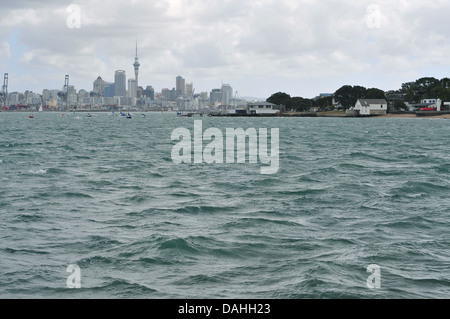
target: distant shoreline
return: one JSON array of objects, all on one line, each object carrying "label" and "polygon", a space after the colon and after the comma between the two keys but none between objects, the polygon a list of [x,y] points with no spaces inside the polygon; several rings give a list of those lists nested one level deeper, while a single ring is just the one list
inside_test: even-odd
[{"label": "distant shoreline", "polygon": [[[425,118],[432,119],[450,119],[450,113],[446,114],[437,114],[409,113],[403,114],[399,113],[382,115],[366,116],[368,117],[360,116],[349,116],[344,112],[288,112],[290,113],[276,114],[278,115],[270,114],[263,114],[255,115],[247,114],[243,115],[227,114],[214,114],[209,116],[216,117],[241,117],[278,118],[290,118],[309,117],[322,118],[326,117],[331,118],[406,118],[416,118],[421,119]],[[2,110],[0,113],[31,113],[35,114],[46,113],[74,113],[74,110],[68,111],[47,110],[43,112],[18,110],[16,111],[6,111]],[[176,114],[176,111],[136,111],[125,111],[132,113],[169,113]],[[110,110],[78,110],[75,112],[84,113],[110,113]],[[195,117],[198,113],[191,113]],[[204,113],[205,117],[209,114]]]},{"label": "distant shoreline", "polygon": [[418,118],[425,119],[423,118],[438,119],[450,119],[450,114],[432,115],[431,114],[427,116],[418,116],[415,114],[386,114],[388,115],[383,115],[378,117],[385,118]]}]

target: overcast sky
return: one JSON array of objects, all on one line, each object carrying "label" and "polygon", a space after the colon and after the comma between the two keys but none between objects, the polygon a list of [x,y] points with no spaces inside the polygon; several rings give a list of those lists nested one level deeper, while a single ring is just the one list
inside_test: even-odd
[{"label": "overcast sky", "polygon": [[[72,84],[78,89],[92,90],[94,80],[99,76],[113,83],[115,70],[124,69],[129,77],[134,77],[133,68],[136,36],[139,43],[140,74],[139,85],[144,86],[151,85],[157,90],[175,87],[175,79],[179,74],[194,84],[196,93],[222,87],[222,83],[230,84],[240,95],[266,98],[280,90],[294,96],[312,98],[321,93],[333,93],[344,84],[359,85],[387,90],[400,88],[401,84],[425,76],[441,78],[450,76],[450,1],[446,0],[343,0],[339,1],[285,0],[90,0],[65,1],[56,0],[0,0],[0,74],[9,73],[9,92],[31,90],[40,94],[44,88],[61,90],[66,73],[70,75]],[[79,24],[76,16],[77,8],[81,10]]]}]

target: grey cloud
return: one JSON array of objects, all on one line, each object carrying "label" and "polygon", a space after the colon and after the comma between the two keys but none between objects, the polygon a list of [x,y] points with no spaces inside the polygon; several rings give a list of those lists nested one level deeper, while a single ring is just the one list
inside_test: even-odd
[{"label": "grey cloud", "polygon": [[[135,35],[139,38],[143,80],[166,77],[170,80],[180,73],[204,76],[206,69],[211,69],[229,79],[243,77],[248,78],[264,76],[298,78],[315,74],[323,77],[356,73],[381,72],[392,67],[392,60],[402,69],[435,64],[449,65],[444,54],[435,53],[448,51],[450,44],[446,18],[450,10],[450,4],[437,0],[424,1],[418,0],[393,2],[385,0],[373,1],[337,1],[250,0],[246,1],[230,0],[189,0],[120,1],[80,0],[75,2],[82,8],[82,28],[76,30],[67,28],[66,21],[68,14],[65,8],[74,1],[1,1],[0,8],[4,13],[0,19],[0,25],[4,26],[0,32],[0,43],[7,41],[9,29],[20,28],[20,44],[27,48],[27,56],[16,57],[25,67],[56,69],[62,72],[72,72],[85,75],[84,83],[92,83],[91,77],[102,71],[112,75],[115,68],[131,68],[134,52]],[[369,28],[366,19],[368,8],[372,3],[379,7],[382,20],[379,28]],[[23,11],[39,19],[33,23],[21,20],[17,25],[8,25],[4,17],[12,14],[16,15]],[[375,60],[379,63],[366,63]]]}]

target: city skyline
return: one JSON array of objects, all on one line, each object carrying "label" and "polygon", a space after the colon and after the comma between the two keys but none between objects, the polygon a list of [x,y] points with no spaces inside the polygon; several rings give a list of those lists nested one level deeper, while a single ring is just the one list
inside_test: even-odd
[{"label": "city skyline", "polygon": [[[225,83],[231,83],[242,96],[255,96],[266,98],[277,91],[284,91],[294,96],[311,98],[323,92],[331,92],[345,84],[379,88],[383,90],[397,89],[404,82],[427,76],[445,77],[450,71],[450,67],[446,53],[450,48],[450,36],[446,31],[446,17],[450,10],[450,4],[439,0],[427,1],[349,1],[312,3],[308,1],[281,0],[217,1],[206,3],[202,1],[163,0],[152,2],[137,0],[130,2],[116,1],[107,5],[96,0],[81,0],[74,4],[70,1],[55,1],[37,2],[21,0],[0,3],[0,73],[9,73],[9,91],[41,91],[46,88],[59,88],[63,86],[65,74],[70,74],[72,84],[78,88],[89,89],[98,75],[111,83],[115,70],[125,70],[130,76],[134,71],[139,86],[152,85],[156,91],[173,87],[173,77],[179,74],[195,83],[196,92],[209,91]],[[133,55],[139,67],[135,68],[132,61]],[[135,47],[137,36],[140,48]]]}]

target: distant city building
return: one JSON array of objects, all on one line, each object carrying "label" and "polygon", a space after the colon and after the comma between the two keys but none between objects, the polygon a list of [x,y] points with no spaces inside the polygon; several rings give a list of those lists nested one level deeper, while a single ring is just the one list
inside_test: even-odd
[{"label": "distant city building", "polygon": [[86,92],[88,91],[82,89],[82,91],[81,89],[78,93],[78,101],[82,102],[84,98],[90,97],[89,96],[89,92]]},{"label": "distant city building", "polygon": [[18,104],[20,100],[20,96],[19,93],[15,92],[14,93],[10,93],[9,96],[9,101],[11,105],[16,105]]},{"label": "distant city building", "polygon": [[73,85],[69,85],[68,88],[68,94],[71,95],[76,95],[77,93],[75,87]]},{"label": "distant city building", "polygon": [[201,92],[199,96],[198,104],[200,109],[206,108],[208,107],[209,101],[208,92]]},{"label": "distant city building", "polygon": [[58,93],[61,91],[57,90],[51,90],[50,93],[50,98],[53,99],[57,99],[58,97]]},{"label": "distant city building", "polygon": [[[128,97],[118,97],[119,100],[118,101],[119,106],[126,107],[131,107],[133,103],[132,98]],[[133,81],[135,81],[134,79]]]},{"label": "distant city building", "polygon": [[166,88],[161,91],[162,95],[166,101],[175,101],[177,99],[177,95],[178,91],[174,88],[171,90],[170,90]]},{"label": "distant city building", "polygon": [[126,97],[126,72],[122,70],[118,70],[115,74],[115,96],[120,97]]},{"label": "distant city building", "polygon": [[186,94],[186,86],[185,79],[183,77],[179,76],[176,79],[176,85],[177,97],[181,96]]},{"label": "distant city building", "polygon": [[144,90],[143,87],[139,86],[137,88],[137,98],[140,99],[142,98],[144,94],[143,95]]},{"label": "distant city building", "polygon": [[109,83],[105,81],[99,76],[94,82],[93,85],[93,91],[97,92],[100,96],[104,96],[105,92],[105,87],[110,84]]},{"label": "distant city building", "polygon": [[107,97],[103,98],[103,104],[107,106],[111,106],[115,104],[115,101],[113,97]]},{"label": "distant city building", "polygon": [[213,89],[210,94],[210,105],[213,106],[222,102],[222,89]]},{"label": "distant city building", "polygon": [[72,105],[76,105],[78,102],[78,95],[76,94],[69,94],[68,99],[69,104]]},{"label": "distant city building", "polygon": [[169,100],[170,94],[170,90],[167,88],[163,88],[161,91],[161,95],[163,99],[168,100]]},{"label": "distant city building", "polygon": [[43,99],[45,103],[49,101],[51,98],[51,94],[50,90],[46,89],[45,88],[42,92],[42,99]]},{"label": "distant city building", "polygon": [[104,97],[110,98],[114,97],[116,92],[115,91],[115,83],[111,83],[105,87],[104,93]]},{"label": "distant city building", "polygon": [[193,83],[187,83],[186,86],[186,90],[185,88],[186,95],[187,97],[192,98],[194,94]]},{"label": "distant city building", "polygon": [[128,94],[127,96],[131,98],[132,104],[133,105],[134,105],[137,98],[137,83],[135,79],[129,79],[128,82]]},{"label": "distant city building", "polygon": [[230,105],[233,98],[233,91],[232,87],[228,84],[223,84],[222,87],[222,96],[221,101],[222,105]]},{"label": "distant city building", "polygon": [[143,93],[143,96],[152,100],[155,100],[155,92],[152,86],[147,86]]}]

